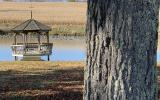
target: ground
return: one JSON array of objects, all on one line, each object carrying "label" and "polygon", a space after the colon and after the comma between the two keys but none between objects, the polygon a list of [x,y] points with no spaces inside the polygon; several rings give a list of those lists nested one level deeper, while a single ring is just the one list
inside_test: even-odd
[{"label": "ground", "polygon": [[[84,69],[85,63],[83,62],[41,62],[37,61],[37,62],[32,61],[30,62],[1,62],[0,65],[0,100],[2,99],[7,100],[83,100],[83,81]],[[158,67],[157,67],[160,71],[160,63],[158,63]],[[160,84],[160,77],[158,81]]]},{"label": "ground", "polygon": [[82,100],[83,94],[83,73],[84,63],[82,62],[1,62],[0,65],[0,100],[2,99],[7,100],[36,100],[51,100],[49,99],[56,100]]}]

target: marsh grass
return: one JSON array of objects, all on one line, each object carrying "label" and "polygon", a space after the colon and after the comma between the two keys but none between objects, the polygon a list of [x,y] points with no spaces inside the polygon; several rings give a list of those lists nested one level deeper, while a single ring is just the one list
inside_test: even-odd
[{"label": "marsh grass", "polygon": [[19,24],[28,19],[30,19],[30,10],[34,11],[33,12],[33,18],[40,21],[45,24],[52,27],[54,29],[52,32],[52,34],[76,34],[76,33],[80,34],[84,34],[84,28],[86,20],[86,3],[78,3],[74,2],[66,3],[35,3],[37,2],[32,3],[32,7],[31,8],[31,3],[25,3],[3,2],[5,3],[0,3],[0,28],[8,30],[14,27]]},{"label": "marsh grass", "polygon": [[3,23],[7,23],[5,22],[12,23],[10,22],[18,23],[25,20],[30,18],[30,10],[32,9],[33,11],[33,18],[37,19],[38,20],[42,21],[50,25],[64,24],[68,24],[79,25],[85,24],[86,16],[86,3],[74,3],[76,2],[68,3],[32,3],[32,8],[31,7],[31,3],[10,3],[6,2],[8,3],[0,3],[0,17],[1,15],[0,22]]},{"label": "marsh grass", "polygon": [[53,25],[52,30],[50,33],[50,34],[61,35],[71,35],[80,36],[84,36],[85,30],[85,26],[81,25]]}]

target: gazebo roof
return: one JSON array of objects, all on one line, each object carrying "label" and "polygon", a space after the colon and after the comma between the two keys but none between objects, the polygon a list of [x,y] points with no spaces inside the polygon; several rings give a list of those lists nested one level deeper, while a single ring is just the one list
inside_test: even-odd
[{"label": "gazebo roof", "polygon": [[17,26],[10,31],[17,32],[24,32],[29,31],[30,32],[34,31],[38,31],[42,32],[51,31],[51,28],[50,27],[45,25],[41,23],[36,20],[32,19],[30,19],[26,21]]}]

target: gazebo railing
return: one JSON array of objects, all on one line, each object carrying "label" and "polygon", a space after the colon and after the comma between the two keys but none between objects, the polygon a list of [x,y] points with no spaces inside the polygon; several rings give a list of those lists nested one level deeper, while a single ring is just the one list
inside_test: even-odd
[{"label": "gazebo railing", "polygon": [[16,45],[11,45],[12,51],[12,55],[15,56],[32,56],[36,55],[34,56],[38,55],[36,56],[40,55],[38,56],[47,55],[51,55],[52,53],[52,48],[53,44],[51,43],[44,43],[40,44],[34,43],[28,43],[25,45],[24,45],[21,43],[20,43]]}]

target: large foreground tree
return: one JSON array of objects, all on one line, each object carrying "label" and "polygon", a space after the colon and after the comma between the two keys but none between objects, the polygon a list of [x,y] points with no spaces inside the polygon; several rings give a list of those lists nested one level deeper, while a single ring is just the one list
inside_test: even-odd
[{"label": "large foreground tree", "polygon": [[86,32],[87,30],[87,66],[85,70],[85,87],[84,100],[157,100],[156,65],[157,46],[158,34],[158,4],[159,0],[88,0],[87,25]]}]

